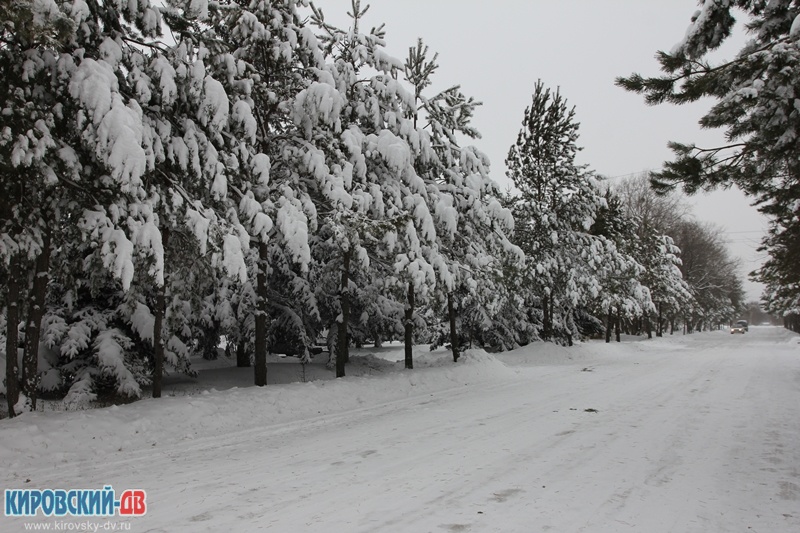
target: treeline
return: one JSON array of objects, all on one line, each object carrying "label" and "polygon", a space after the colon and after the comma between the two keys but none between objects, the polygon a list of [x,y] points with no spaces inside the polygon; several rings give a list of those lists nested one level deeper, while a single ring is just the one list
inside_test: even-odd
[{"label": "treeline", "polygon": [[657,195],[649,187],[646,174],[613,187],[576,163],[578,131],[574,108],[570,108],[562,95],[537,84],[516,143],[511,147],[506,163],[518,194],[508,199],[516,222],[513,240],[527,254],[521,274],[524,285],[515,293],[520,302],[510,307],[519,313],[509,322],[531,327],[505,337],[509,341],[526,342],[536,338],[563,340],[571,344],[573,337],[604,332],[608,341],[613,328],[618,340],[620,332],[657,334],[681,328],[688,332],[709,328],[730,320],[743,305],[743,292],[737,262],[730,258],[717,230],[694,221],[681,199],[673,194]]},{"label": "treeline", "polygon": [[[0,51],[3,108],[0,141],[0,325],[9,415],[34,407],[42,390],[64,396],[66,402],[94,401],[101,393],[137,398],[145,385],[159,398],[164,367],[191,374],[191,356],[215,357],[222,338],[241,366],[253,365],[255,384],[266,385],[268,350],[290,351],[307,361],[310,347],[324,331],[337,376],[344,376],[350,345],[404,338],[406,368],[413,368],[413,343],[449,344],[457,361],[462,347],[474,345],[503,349],[541,339],[567,343],[617,327],[661,332],[679,322],[693,330],[731,319],[741,302],[741,287],[723,249],[707,229],[687,219],[673,225],[657,222],[625,192],[608,191],[591,171],[575,165],[577,123],[562,97],[538,84],[507,166],[520,194],[503,194],[489,176],[489,160],[476,148],[463,143],[480,137],[470,120],[478,103],[456,87],[432,91],[437,58],[419,41],[402,61],[387,54],[383,26],[364,31],[365,8],[353,0],[349,28],[334,27],[315,6],[299,0],[249,3],[166,2],[163,6],[143,1],[121,4],[79,0],[72,2],[7,2]],[[678,247],[696,243],[698,258],[690,260]],[[648,201],[663,201],[642,190]]]}]

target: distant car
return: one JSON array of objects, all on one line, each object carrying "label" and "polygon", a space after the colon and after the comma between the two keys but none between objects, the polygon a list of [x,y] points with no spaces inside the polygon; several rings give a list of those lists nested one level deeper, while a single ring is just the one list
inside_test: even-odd
[{"label": "distant car", "polygon": [[746,327],[738,323],[733,325],[730,329],[730,333],[732,334],[739,333],[743,334],[747,331]]},{"label": "distant car", "polygon": [[743,327],[745,332],[749,331],[748,325],[748,321],[746,320],[739,320],[734,324],[737,326]]}]

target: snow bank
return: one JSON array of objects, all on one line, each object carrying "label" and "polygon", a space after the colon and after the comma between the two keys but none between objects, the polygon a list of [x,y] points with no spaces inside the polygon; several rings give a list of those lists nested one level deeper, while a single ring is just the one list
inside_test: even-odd
[{"label": "snow bank", "polygon": [[622,335],[622,342],[618,343],[614,340],[608,343],[601,339],[578,341],[571,347],[545,342],[535,342],[508,352],[494,354],[498,361],[514,367],[522,367],[566,365],[581,363],[590,363],[599,359],[623,361],[635,355],[660,354],[681,351],[690,346],[692,341],[707,335],[715,335],[719,332],[701,333],[688,336],[678,335],[648,338],[644,336]]},{"label": "snow bank", "polygon": [[0,421],[0,463],[21,475],[29,468],[56,467],[85,456],[88,449],[99,456],[167,446],[183,441],[210,438],[223,434],[318,417],[452,389],[475,383],[505,379],[516,375],[515,371],[482,350],[466,351],[459,363],[453,363],[447,351],[416,356],[414,371],[403,370],[403,363],[382,359],[373,355],[354,356],[348,371],[372,375],[311,382],[231,389],[224,391],[204,391],[197,395],[142,400],[128,405],[82,411],[29,413],[14,419]]}]

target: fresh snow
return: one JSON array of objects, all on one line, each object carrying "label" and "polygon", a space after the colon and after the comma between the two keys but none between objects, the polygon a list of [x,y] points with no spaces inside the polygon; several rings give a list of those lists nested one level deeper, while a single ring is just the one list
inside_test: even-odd
[{"label": "fresh snow", "polygon": [[[322,362],[302,366],[291,358],[271,358],[269,386],[251,388],[252,370],[231,368],[227,359],[207,363],[196,380],[168,378],[164,398],[97,410],[29,413],[0,423],[0,458],[4,488],[85,488],[146,489],[147,515],[128,519],[132,531],[314,531],[645,532],[800,531],[800,337],[781,328],[751,327],[749,334],[733,336],[724,331],[648,340],[627,337],[622,344],[591,341],[569,348],[542,343],[495,355],[472,349],[455,365],[445,350],[416,349],[414,371],[402,370],[402,346],[357,350],[347,371],[354,376],[333,380]],[[0,531],[22,531],[25,523],[55,521],[41,516],[31,519],[0,518]],[[275,384],[300,380],[302,376],[318,381]]]}]

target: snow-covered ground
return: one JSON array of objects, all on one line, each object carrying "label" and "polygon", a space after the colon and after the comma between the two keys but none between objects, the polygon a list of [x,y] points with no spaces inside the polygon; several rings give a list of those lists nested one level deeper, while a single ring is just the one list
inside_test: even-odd
[{"label": "snow-covered ground", "polygon": [[[163,399],[88,411],[34,413],[0,423],[0,479],[4,488],[84,488],[146,489],[148,514],[140,518],[112,518],[113,526],[129,525],[130,531],[421,532],[475,531],[480,532],[800,532],[800,337],[780,328],[752,327],[746,336],[720,332],[609,344],[594,341],[568,349],[539,343],[504,355],[470,351],[458,365],[448,361],[448,353],[417,351],[415,371],[402,370],[400,348],[389,348],[355,360],[348,378],[251,387],[252,371],[232,368],[203,369],[198,380],[173,380]],[[320,365],[303,368],[286,360],[270,365],[275,381],[331,377]],[[1,518],[0,531],[23,531],[32,524],[81,523],[87,519]]]}]

